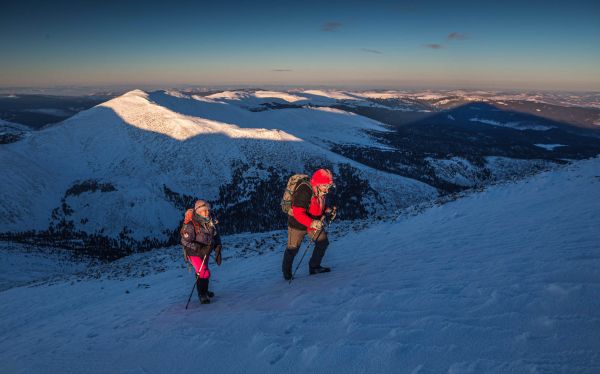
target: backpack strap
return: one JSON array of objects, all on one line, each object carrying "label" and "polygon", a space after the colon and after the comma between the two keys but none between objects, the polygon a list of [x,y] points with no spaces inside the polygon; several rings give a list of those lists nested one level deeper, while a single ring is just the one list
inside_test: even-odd
[{"label": "backpack strap", "polygon": [[315,196],[315,194],[311,184],[310,185],[310,181],[304,180],[300,180],[295,187],[293,192],[294,194],[301,185],[306,185],[309,189],[311,192],[311,198]]}]

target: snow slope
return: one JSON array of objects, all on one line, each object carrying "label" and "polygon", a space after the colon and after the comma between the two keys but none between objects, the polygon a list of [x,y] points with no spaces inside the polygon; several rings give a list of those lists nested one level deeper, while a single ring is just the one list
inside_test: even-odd
[{"label": "snow slope", "polygon": [[47,247],[35,247],[25,246],[7,242],[0,243],[0,292],[15,287],[29,284],[35,282],[65,278],[74,273],[81,271],[86,271],[90,262],[86,261],[74,261],[74,256],[72,251],[62,251]]},{"label": "snow slope", "polygon": [[[517,184],[498,185],[481,192],[394,222],[372,224],[358,232],[335,226],[325,263],[333,266],[333,273],[308,277],[305,263],[291,286],[280,277],[281,250],[243,259],[227,259],[221,267],[213,266],[212,289],[218,294],[212,305],[199,305],[195,299],[189,311],[183,309],[194,278],[171,259],[163,270],[136,277],[110,278],[106,273],[128,261],[128,265],[149,270],[155,262],[165,261],[166,251],[139,254],[98,271],[99,277],[13,288],[0,293],[0,372],[12,373],[125,372],[129,373],[196,372],[253,373],[442,373],[598,373],[600,369],[600,247],[597,230],[600,219],[600,159],[596,158],[537,175]],[[227,250],[252,236],[223,239]],[[179,247],[169,251],[179,254]]]}]

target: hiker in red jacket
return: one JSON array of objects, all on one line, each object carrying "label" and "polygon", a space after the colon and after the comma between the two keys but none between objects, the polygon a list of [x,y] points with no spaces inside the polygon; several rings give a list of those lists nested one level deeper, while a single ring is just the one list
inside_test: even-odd
[{"label": "hiker in red jacket", "polygon": [[288,214],[288,240],[287,247],[284,253],[282,268],[284,279],[288,280],[292,279],[292,267],[293,261],[306,234],[315,242],[315,246],[309,262],[309,274],[315,274],[329,272],[330,268],[321,266],[321,262],[329,242],[326,233],[323,229],[323,216],[327,213],[331,213],[332,209],[327,206],[326,196],[333,184],[333,173],[327,169],[320,169],[315,172],[310,180],[310,184],[306,183],[299,183],[292,196],[291,214]]},{"label": "hiker in red jacket", "polygon": [[210,276],[211,274],[208,264],[211,252],[215,250],[215,260],[217,265],[221,266],[221,240],[214,223],[210,216],[210,205],[206,202],[202,200],[197,200],[193,209],[188,209],[185,214],[184,223],[181,229],[181,244],[183,245],[186,258],[193,266],[197,275],[196,281],[198,296],[202,304],[206,304],[210,303],[210,298],[214,296],[214,293],[208,290]]}]

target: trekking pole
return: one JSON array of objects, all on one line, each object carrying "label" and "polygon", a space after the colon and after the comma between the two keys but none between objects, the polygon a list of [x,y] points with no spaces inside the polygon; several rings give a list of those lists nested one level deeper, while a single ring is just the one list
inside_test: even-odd
[{"label": "trekking pole", "polygon": [[[310,245],[311,244],[316,242],[324,230],[329,227],[329,226],[333,220],[333,219],[329,221],[328,221],[326,225],[326,227],[321,228],[321,229],[315,239],[314,235],[317,232],[315,232],[309,243],[306,247],[304,252],[293,273],[291,278],[290,279],[288,284],[292,284],[291,283],[307,252]],[[321,219],[321,223],[325,219],[325,215]],[[334,206],[334,212],[336,208]]]},{"label": "trekking pole", "polygon": [[203,268],[204,263],[207,255],[205,255],[201,264],[201,266],[199,270],[196,274],[194,285],[188,299],[185,309],[187,310],[193,294],[195,287],[196,289],[196,284],[200,274]]}]

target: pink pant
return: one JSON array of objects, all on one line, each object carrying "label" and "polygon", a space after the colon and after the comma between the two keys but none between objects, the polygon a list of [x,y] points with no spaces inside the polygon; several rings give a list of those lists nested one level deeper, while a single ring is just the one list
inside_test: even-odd
[{"label": "pink pant", "polygon": [[[199,278],[206,279],[210,278],[210,270],[208,267],[208,261],[209,257],[207,255],[205,263],[202,266],[202,259],[204,258],[197,256],[189,256],[189,260],[194,268],[196,273],[198,274],[199,272]],[[200,267],[202,267],[201,271]]]}]

